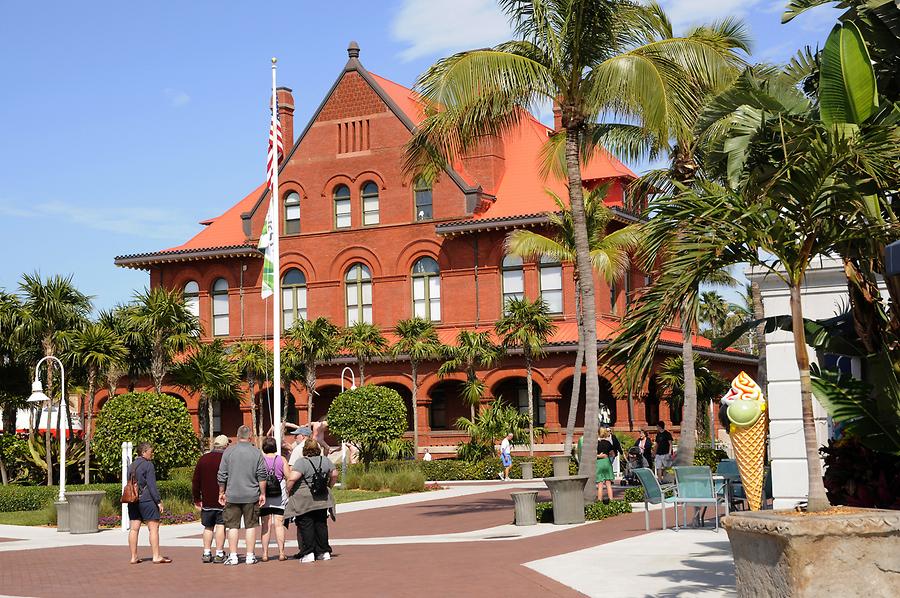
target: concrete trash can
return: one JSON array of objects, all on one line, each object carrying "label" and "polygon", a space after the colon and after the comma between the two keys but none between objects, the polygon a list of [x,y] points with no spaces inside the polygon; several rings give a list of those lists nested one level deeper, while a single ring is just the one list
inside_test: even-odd
[{"label": "concrete trash can", "polygon": [[567,455],[554,455],[551,456],[553,467],[553,477],[557,477],[557,478],[569,476],[569,467],[570,457]]},{"label": "concrete trash can", "polygon": [[57,532],[70,532],[69,523],[69,503],[66,501],[55,501],[54,504],[56,509],[57,521]]},{"label": "concrete trash can", "polygon": [[524,480],[528,480],[533,479],[533,462],[520,462],[521,474],[521,478]]},{"label": "concrete trash can", "polygon": [[543,478],[551,493],[553,507],[554,525],[585,523],[585,506],[583,492],[589,476],[567,476],[561,477]]},{"label": "concrete trash can", "polygon": [[97,533],[99,529],[99,510],[102,500],[106,493],[102,491],[81,491],[68,493],[67,498],[69,505],[69,521],[70,533],[74,534]]},{"label": "concrete trash can", "polygon": [[536,515],[536,499],[538,492],[536,491],[524,491],[510,493],[514,501],[515,517],[515,525],[520,526],[528,526],[537,524]]}]

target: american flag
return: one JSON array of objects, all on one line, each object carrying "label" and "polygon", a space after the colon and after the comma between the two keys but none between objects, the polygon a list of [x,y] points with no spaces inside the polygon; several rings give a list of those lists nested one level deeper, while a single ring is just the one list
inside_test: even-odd
[{"label": "american flag", "polygon": [[275,171],[283,156],[284,151],[281,126],[278,117],[277,102],[272,117],[272,121],[268,145],[267,164],[267,182],[270,189],[274,194],[273,183]]}]

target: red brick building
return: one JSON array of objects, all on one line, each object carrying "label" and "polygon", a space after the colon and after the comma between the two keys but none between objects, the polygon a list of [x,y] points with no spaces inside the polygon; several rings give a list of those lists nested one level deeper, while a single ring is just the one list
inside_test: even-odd
[{"label": "red brick building", "polygon": [[[388,330],[399,320],[418,314],[435,322],[442,342],[451,344],[459,328],[488,329],[501,315],[504,297],[543,297],[556,314],[558,329],[534,372],[537,421],[547,429],[546,450],[561,442],[569,405],[577,337],[572,264],[523,262],[504,257],[504,238],[514,228],[542,229],[555,206],[545,189],[567,197],[564,181],[539,178],[538,152],[552,131],[531,116],[513,133],[486,141],[428,186],[402,176],[404,145],[424,113],[413,91],[367,71],[359,61],[359,48],[351,44],[347,63],[304,130],[295,138],[291,89],[278,89],[280,118],[288,153],[280,169],[281,246],[284,322],[288,327],[295,318],[326,316],[342,327],[362,319]],[[117,266],[149,270],[151,285],[182,289],[202,322],[205,339],[271,339],[271,305],[260,299],[262,260],[256,246],[270,198],[263,184],[217,217],[202,222],[204,229],[183,245],[152,253],[116,257]],[[456,392],[463,375],[437,377],[437,361],[421,367],[419,395],[413,411],[408,361],[384,360],[367,366],[367,382],[398,389],[418,419],[422,445],[436,454],[447,453],[463,438],[452,422],[469,411]],[[629,400],[617,387],[615,372],[601,371],[601,393],[618,429],[637,428],[672,418],[651,381],[641,396],[632,397],[633,412],[629,418]],[[608,203],[615,213],[613,229],[638,220],[622,207],[623,186],[636,175],[612,156],[601,152],[583,170],[586,186],[611,183]],[[646,282],[645,274],[636,270],[612,287],[597,279],[598,336],[602,345],[613,335],[631,294]],[[487,402],[497,396],[526,408],[523,360],[512,354],[495,368],[480,372],[488,388]],[[340,389],[340,371],[350,360],[338,359],[319,368],[314,418],[322,417]],[[743,369],[755,370],[755,357],[711,351],[707,340],[696,338],[696,349],[728,377]],[[229,433],[249,418],[249,405],[223,405],[213,428]],[[290,389],[289,418],[306,421],[306,391],[297,384]],[[662,340],[659,360],[680,352],[680,331],[671,329]],[[173,387],[167,390],[183,398],[196,418],[199,399]],[[583,405],[575,424],[582,427]]]}]

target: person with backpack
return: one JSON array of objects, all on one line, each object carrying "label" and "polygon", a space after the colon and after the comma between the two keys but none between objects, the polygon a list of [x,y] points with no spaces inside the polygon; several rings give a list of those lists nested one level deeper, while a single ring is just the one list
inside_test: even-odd
[{"label": "person with backpack", "polygon": [[217,478],[219,486],[219,502],[223,507],[223,520],[230,553],[224,565],[239,565],[238,538],[242,520],[245,530],[246,554],[245,563],[249,565],[258,563],[254,552],[256,541],[256,528],[259,524],[260,507],[265,503],[267,474],[262,452],[250,442],[252,433],[249,426],[243,425],[237,429],[237,442],[230,446],[223,454],[218,471]]},{"label": "person with backpack", "polygon": [[152,563],[157,564],[164,564],[173,562],[167,557],[160,555],[159,528],[163,506],[156,482],[155,466],[152,461],[154,448],[150,442],[141,442],[137,448],[138,457],[132,462],[128,469],[128,478],[136,483],[138,492],[136,501],[127,503],[128,513],[130,524],[128,541],[131,553],[131,564],[137,564],[143,561],[138,556],[137,549],[139,532],[142,522],[147,524],[152,552]]},{"label": "person with backpack", "polygon": [[309,437],[303,445],[303,457],[295,463],[287,479],[287,485],[294,490],[289,499],[284,513],[285,517],[295,517],[302,537],[301,563],[310,563],[316,560],[331,560],[331,547],[329,546],[327,520],[329,511],[335,504],[331,489],[337,479],[337,471],[331,461],[322,455],[321,447],[315,439]]},{"label": "person with backpack", "polygon": [[261,445],[267,473],[265,501],[260,510],[261,521],[262,561],[267,563],[271,532],[274,528],[279,553],[278,560],[283,561],[287,560],[285,553],[285,528],[283,522],[284,509],[286,501],[285,480],[290,471],[286,459],[278,453],[277,443],[274,438],[266,437]]}]

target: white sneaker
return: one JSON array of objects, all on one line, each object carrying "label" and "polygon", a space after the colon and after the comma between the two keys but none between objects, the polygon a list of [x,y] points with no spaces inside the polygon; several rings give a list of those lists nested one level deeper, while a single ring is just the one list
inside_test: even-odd
[{"label": "white sneaker", "polygon": [[502,482],[504,479],[503,473],[498,473],[498,477]]},{"label": "white sneaker", "polygon": [[247,565],[251,565],[255,564],[259,562],[257,558],[256,559],[255,554],[248,554],[247,556],[246,554],[245,562]]},{"label": "white sneaker", "polygon": [[301,563],[310,563],[315,562],[315,554],[314,556],[313,552],[302,557],[300,560]]},{"label": "white sneaker", "polygon": [[320,560],[325,561],[331,560],[331,554],[328,552],[323,553],[323,554],[316,558],[316,560]]},{"label": "white sneaker", "polygon": [[238,555],[233,553],[229,555],[229,556],[224,562],[225,565],[237,565],[239,564]]}]

